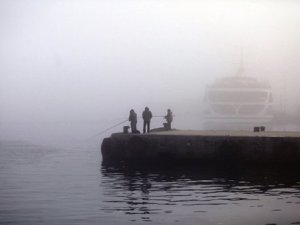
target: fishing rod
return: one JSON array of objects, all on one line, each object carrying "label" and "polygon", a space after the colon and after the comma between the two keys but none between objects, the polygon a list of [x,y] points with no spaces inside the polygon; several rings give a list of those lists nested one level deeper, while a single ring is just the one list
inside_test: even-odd
[{"label": "fishing rod", "polygon": [[[155,117],[160,117],[165,118],[167,116],[165,115],[161,116],[152,116],[152,118]],[[177,116],[173,115],[171,116],[175,117]],[[141,118],[143,117],[138,117]]]},{"label": "fishing rod", "polygon": [[[126,122],[128,122],[128,119],[124,120],[108,128],[107,128],[96,134],[87,139],[88,140],[96,137],[116,127]],[[161,117],[166,117],[164,116],[151,116],[154,117],[158,118]],[[138,117],[136,118],[140,119],[143,117]]]},{"label": "fishing rod", "polygon": [[87,139],[91,139],[96,137],[114,128],[126,122],[128,122],[128,119],[124,120],[110,127],[105,129],[98,133],[94,135]]}]

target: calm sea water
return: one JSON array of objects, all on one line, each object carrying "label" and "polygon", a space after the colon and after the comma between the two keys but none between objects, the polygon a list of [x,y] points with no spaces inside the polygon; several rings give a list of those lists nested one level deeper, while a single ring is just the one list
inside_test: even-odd
[{"label": "calm sea water", "polygon": [[45,224],[57,225],[68,224],[185,224],[219,225],[285,224],[300,224],[300,174],[298,170],[285,170],[278,168],[234,168],[230,169],[214,168],[187,167],[175,168],[129,168],[125,166],[115,167],[107,167],[101,166],[101,157],[98,144],[80,144],[70,147],[57,148],[29,144],[25,142],[7,141],[0,141],[0,224],[22,224],[26,225]]}]

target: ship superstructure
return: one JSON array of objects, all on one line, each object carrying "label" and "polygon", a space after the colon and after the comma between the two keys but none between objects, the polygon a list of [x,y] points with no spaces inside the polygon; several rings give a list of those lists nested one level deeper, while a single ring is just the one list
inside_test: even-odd
[{"label": "ship superstructure", "polygon": [[272,108],[273,102],[271,86],[266,82],[259,81],[254,78],[243,76],[234,76],[218,79],[212,84],[207,86],[206,88],[204,100],[205,104],[204,117],[204,127],[207,129],[237,129],[246,130],[253,129],[253,126],[265,126],[269,127],[272,119]]}]

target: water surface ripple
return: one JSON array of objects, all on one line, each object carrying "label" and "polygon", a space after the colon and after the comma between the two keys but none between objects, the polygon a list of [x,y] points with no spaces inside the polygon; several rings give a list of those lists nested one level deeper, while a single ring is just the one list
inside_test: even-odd
[{"label": "water surface ripple", "polygon": [[106,213],[128,215],[134,215],[134,221],[154,221],[160,218],[170,223],[180,223],[188,221],[192,224],[199,222],[206,224],[293,224],[300,222],[300,217],[297,212],[300,208],[300,185],[298,172],[292,169],[288,170],[269,168],[236,168],[232,169],[224,168],[179,167],[165,168],[131,168],[102,166],[103,181],[102,181],[104,206],[102,210]]},{"label": "water surface ripple", "polygon": [[244,224],[248,225],[257,224],[300,224],[300,175],[298,169],[268,168],[249,168],[181,167],[167,166],[160,168],[146,166],[142,167],[116,166],[102,166],[99,145],[78,145],[70,147],[58,148],[28,144],[24,142],[8,141],[0,141],[0,224],[13,224],[30,225],[45,224],[49,225],[106,224],[170,224],[237,225]]}]

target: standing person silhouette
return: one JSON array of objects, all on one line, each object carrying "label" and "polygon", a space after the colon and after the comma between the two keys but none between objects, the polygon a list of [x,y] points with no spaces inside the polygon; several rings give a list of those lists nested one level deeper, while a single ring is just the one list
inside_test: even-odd
[{"label": "standing person silhouette", "polygon": [[167,128],[166,126],[167,130],[171,130],[171,124],[173,120],[173,115],[171,110],[169,108],[167,111],[167,115],[163,118],[165,118],[167,122]]},{"label": "standing person silhouette", "polygon": [[146,133],[146,129],[147,129],[147,133],[149,133],[150,129],[150,123],[152,116],[152,114],[148,107],[145,107],[145,109],[142,114],[143,120],[144,120],[143,129],[143,133]]},{"label": "standing person silhouette", "polygon": [[137,133],[137,127],[136,129],[137,121],[137,115],[132,108],[130,111],[129,118],[130,123],[131,121],[131,129],[132,133]]}]

